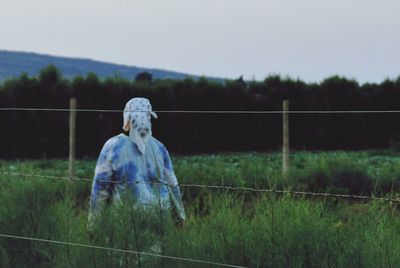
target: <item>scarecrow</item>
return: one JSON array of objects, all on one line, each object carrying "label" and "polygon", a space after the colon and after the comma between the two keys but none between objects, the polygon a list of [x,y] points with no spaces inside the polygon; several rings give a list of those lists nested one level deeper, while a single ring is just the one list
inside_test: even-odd
[{"label": "scarecrow", "polygon": [[123,114],[123,129],[125,132],[111,138],[105,143],[101,151],[96,165],[90,198],[89,217],[89,227],[96,217],[102,210],[106,203],[120,203],[125,205],[123,196],[127,194],[135,201],[133,205],[140,206],[144,208],[159,207],[162,211],[167,212],[174,206],[178,220],[178,224],[182,224],[185,219],[185,213],[182,201],[180,190],[168,150],[162,143],[152,136],[151,125],[151,117],[157,118],[157,114],[153,112],[149,100],[144,98],[133,98],[126,105]]}]

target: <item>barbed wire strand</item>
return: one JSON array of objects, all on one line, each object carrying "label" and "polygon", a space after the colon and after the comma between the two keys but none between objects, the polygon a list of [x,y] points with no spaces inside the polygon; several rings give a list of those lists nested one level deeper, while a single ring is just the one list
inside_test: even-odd
[{"label": "barbed wire strand", "polygon": [[[329,197],[348,199],[372,200],[379,201],[391,202],[396,203],[400,203],[400,199],[398,198],[396,199],[384,197],[367,196],[359,195],[346,194],[332,193],[314,192],[308,191],[284,190],[274,189],[259,189],[248,187],[240,187],[220,185],[213,185],[191,184],[179,183],[181,184],[171,185],[167,183],[159,182],[146,182],[141,180],[137,180],[130,183],[131,184],[138,184],[143,183],[153,185],[177,186],[181,187],[211,189],[227,190],[240,191],[244,191],[257,192],[285,194],[300,195],[308,196]],[[33,177],[49,179],[55,179],[71,181],[79,181],[94,182],[90,179],[73,177],[73,178],[57,176],[34,174],[21,173],[9,172],[0,171],[0,175],[4,175],[20,177]],[[122,183],[121,181],[103,180],[98,180],[99,182],[118,183]]]},{"label": "barbed wire strand", "polygon": [[[280,114],[284,113],[295,114],[358,114],[369,113],[367,114],[376,113],[400,113],[400,110],[290,110],[286,112],[281,110],[257,110],[253,111],[249,110],[155,110],[152,112],[161,113],[181,113],[204,114]],[[44,108],[22,107],[1,107],[0,111],[38,111],[61,112],[68,112],[72,111],[79,112],[96,112],[111,113],[134,112],[150,112],[145,110],[132,110],[126,111],[115,109],[80,109],[58,108]]]},{"label": "barbed wire strand", "polygon": [[41,242],[72,246],[88,248],[94,249],[111,251],[123,253],[127,253],[139,255],[144,255],[162,258],[182,261],[191,262],[214,265],[215,266],[230,267],[239,268],[243,268],[246,266],[242,266],[222,263],[188,258],[157,254],[155,253],[143,252],[130,250],[117,248],[113,248],[101,246],[85,244],[78,243],[47,239],[24,236],[20,236],[7,234],[1,234],[0,232],[0,237],[7,238],[32,241]]}]

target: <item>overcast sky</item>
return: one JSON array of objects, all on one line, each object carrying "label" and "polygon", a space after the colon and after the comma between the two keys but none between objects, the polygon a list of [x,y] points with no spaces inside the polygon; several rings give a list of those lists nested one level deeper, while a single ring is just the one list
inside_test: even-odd
[{"label": "overcast sky", "polygon": [[87,58],[123,64],[166,69],[201,75],[235,78],[243,74],[246,79],[263,79],[269,74],[279,74],[310,81],[319,81],[328,76],[337,74],[356,79],[361,82],[372,81],[379,82],[387,77],[394,78],[400,76],[400,0],[207,0],[0,0],[0,49],[37,52],[56,55]]}]

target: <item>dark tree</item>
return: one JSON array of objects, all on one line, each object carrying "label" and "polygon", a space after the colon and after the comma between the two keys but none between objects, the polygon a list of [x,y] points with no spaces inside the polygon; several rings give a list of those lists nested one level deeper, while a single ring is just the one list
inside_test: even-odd
[{"label": "dark tree", "polygon": [[[205,78],[180,80],[162,79],[152,80],[152,75],[146,72],[138,74],[135,80],[148,82],[133,82],[117,77],[110,77],[104,80],[100,79],[93,73],[66,81],[54,66],[50,66],[40,72],[39,77],[31,77],[26,74],[0,83],[0,107],[68,108],[69,98],[76,96],[79,108],[101,110],[107,109],[120,111],[129,99],[135,97],[145,97],[150,99],[155,110],[244,111],[273,111],[282,109],[282,100],[290,99],[290,110],[302,111],[317,110],[325,111],[338,110],[346,111],[373,110],[400,110],[400,79],[360,85],[356,81],[335,75],[318,83],[306,83],[300,80],[274,75],[267,78],[263,81],[252,81],[247,83],[241,78],[220,83]],[[235,114],[205,113],[160,113],[153,126],[153,133],[173,152],[189,154],[228,151],[266,151],[279,149],[281,145],[281,134],[282,122],[280,114]],[[294,149],[318,150],[337,149],[351,150],[377,148],[400,147],[400,122],[398,113],[321,113],[290,114],[291,144]],[[68,112],[33,111],[2,111],[0,115],[0,125],[3,130],[0,134],[0,157],[66,157],[68,145]],[[96,157],[107,139],[121,132],[122,112],[100,112],[80,112],[77,116],[77,155]]]},{"label": "dark tree", "polygon": [[135,80],[136,81],[147,82],[151,82],[153,79],[153,77],[151,73],[147,72],[140,72],[136,75]]},{"label": "dark tree", "polygon": [[238,79],[235,80],[235,81],[239,87],[246,87],[247,85],[248,84],[244,81],[243,76],[242,74]]}]

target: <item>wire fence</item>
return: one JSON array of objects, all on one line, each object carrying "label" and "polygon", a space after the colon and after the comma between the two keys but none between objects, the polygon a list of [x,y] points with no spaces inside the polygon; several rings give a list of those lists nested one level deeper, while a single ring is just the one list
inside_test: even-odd
[{"label": "wire fence", "polygon": [[[391,202],[396,203],[400,203],[400,197],[398,198],[380,197],[364,195],[358,195],[346,194],[323,192],[299,191],[294,190],[274,189],[260,189],[249,187],[239,187],[223,185],[215,185],[195,184],[179,183],[175,185],[171,185],[167,183],[161,182],[149,182],[141,180],[133,180],[130,182],[125,182],[109,180],[97,180],[100,182],[114,183],[119,184],[123,183],[130,184],[143,184],[156,185],[175,186],[191,188],[198,188],[214,190],[245,191],[257,193],[265,193],[288,194],[299,196],[326,197],[349,199],[369,200]],[[3,175],[17,177],[26,177],[59,180],[74,181],[93,182],[92,179],[73,177],[72,178],[59,176],[45,175],[38,174],[20,173],[0,171],[0,175]]]},{"label": "wire fence", "polygon": [[[244,266],[197,259],[158,254],[147,252],[130,250],[121,248],[117,248],[94,245],[77,243],[68,241],[63,241],[33,237],[8,234],[4,234],[0,233],[0,237],[7,239],[14,239],[62,245],[66,246],[79,247],[96,250],[102,250],[112,252],[133,254],[173,260],[178,261],[194,263],[223,267],[246,267]],[[350,199],[382,201],[396,203],[400,203],[400,198],[395,199],[383,197],[367,196],[332,193],[325,193],[309,192],[289,190],[265,189],[259,189],[247,187],[237,187],[221,185],[186,184],[177,184],[181,187],[192,187],[197,188],[236,191],[247,191],[261,193],[271,193],[296,195],[318,197],[328,197]],[[21,178],[25,177],[34,178],[38,178],[56,180],[72,181],[93,182],[93,180],[91,179],[75,177],[72,178],[60,176],[10,172],[0,171],[0,175]],[[133,183],[142,183],[163,185],[170,186],[169,184],[160,182],[152,182],[136,181]],[[110,179],[109,183],[122,183],[119,181],[111,181]]]},{"label": "wire fence", "polygon": [[38,242],[42,242],[70,246],[81,247],[90,249],[103,250],[122,253],[126,253],[138,255],[149,256],[180,261],[212,265],[216,266],[225,267],[244,268],[244,266],[241,266],[223,263],[207,261],[203,260],[188,258],[179,257],[159,254],[152,253],[139,251],[127,250],[128,249],[115,248],[100,246],[85,244],[63,241],[55,240],[39,238],[25,236],[21,236],[8,234],[1,234],[0,232],[0,237],[13,239],[33,241]]},{"label": "wire fence", "polygon": [[[281,114],[285,113],[294,114],[371,114],[375,113],[380,114],[393,114],[400,113],[400,110],[291,110],[287,111],[277,110],[214,110],[153,110],[153,112],[160,113],[177,113],[200,114]],[[148,110],[129,110],[127,111],[115,109],[80,109],[58,108],[45,108],[23,107],[1,107],[0,111],[34,111],[57,112],[69,112],[73,111],[78,112],[92,112],[111,113],[134,112],[151,112]]]},{"label": "wire fence", "polygon": [[[282,194],[298,196],[332,198],[352,200],[377,201],[396,203],[400,203],[400,198],[387,197],[368,195],[357,195],[336,193],[322,192],[300,191],[288,189],[274,189],[243,187],[238,187],[226,185],[211,185],[201,184],[179,183],[178,187],[215,190],[238,191],[244,192]],[[156,113],[177,114],[224,114],[228,115],[237,114],[336,114],[399,114],[400,110],[290,110],[288,111],[278,110],[184,110],[155,110]],[[140,255],[195,263],[225,267],[245,267],[236,265],[196,259],[172,256],[132,250],[77,243],[72,242],[47,239],[42,238],[0,233],[0,237],[7,239],[15,239],[77,247],[81,247],[91,249]],[[125,111],[114,109],[79,109],[57,108],[12,107],[1,107],[0,111],[31,111],[54,112],[89,112],[112,113],[121,113]],[[38,174],[23,173],[4,171],[0,171],[0,175],[21,178],[38,178],[54,180],[75,181],[79,181],[92,183],[93,179],[74,177],[68,177]],[[107,180],[103,181],[110,183],[130,183],[134,184],[143,183],[155,185],[177,186],[162,182],[148,182],[141,180],[132,180],[132,182],[126,182]],[[150,112],[145,110],[140,111],[135,110],[135,112]],[[67,139],[61,139],[60,140],[67,141]]]}]

